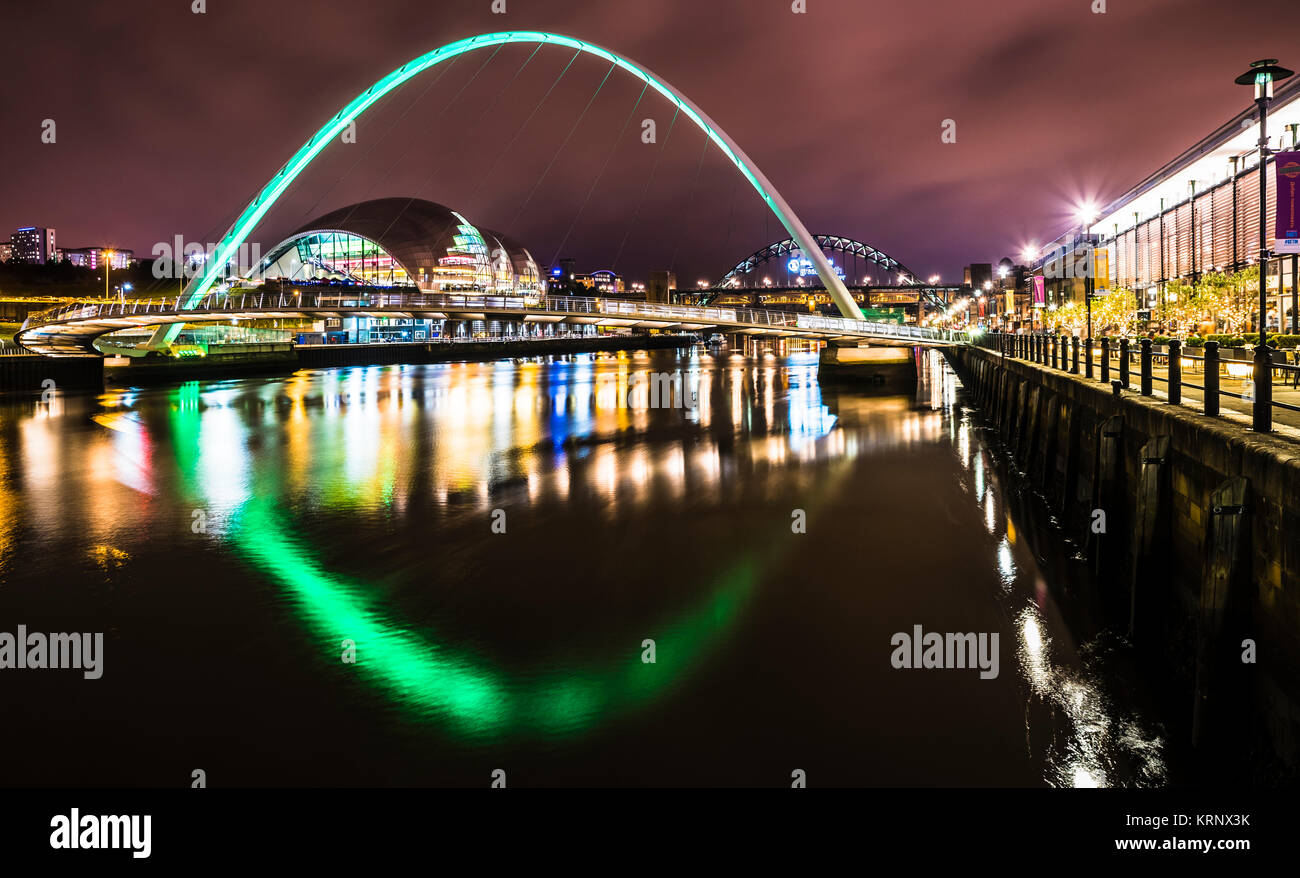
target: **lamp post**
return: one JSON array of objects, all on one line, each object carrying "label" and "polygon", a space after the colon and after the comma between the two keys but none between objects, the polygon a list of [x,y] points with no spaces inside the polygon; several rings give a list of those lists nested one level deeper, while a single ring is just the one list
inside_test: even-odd
[{"label": "lamp post", "polygon": [[1251,69],[1235,78],[1237,84],[1254,86],[1255,99],[1259,112],[1259,279],[1259,344],[1255,351],[1254,366],[1255,399],[1253,409],[1253,429],[1262,432],[1271,431],[1271,354],[1266,344],[1266,319],[1267,303],[1266,270],[1269,253],[1267,241],[1266,162],[1269,151],[1267,137],[1267,107],[1274,95],[1273,83],[1293,76],[1293,71],[1277,66],[1277,59],[1263,59],[1251,63]]},{"label": "lamp post", "polygon": [[105,300],[109,299],[109,276],[111,265],[111,259],[113,255],[113,251],[107,250],[103,252],[105,276]]},{"label": "lamp post", "polygon": [[1097,220],[1097,209],[1090,201],[1077,207],[1077,216],[1081,229],[1077,244],[1088,247],[1088,257],[1085,262],[1084,281],[1084,292],[1087,328],[1087,338],[1092,338],[1091,302],[1094,290],[1095,260],[1095,248],[1088,239],[1090,226]]},{"label": "lamp post", "polygon": [[998,318],[998,327],[1000,331],[1008,331],[1008,322],[1004,306],[1006,291],[1007,279],[1009,272],[1006,265],[999,265],[998,272],[999,281],[998,284],[998,292],[993,305]]}]

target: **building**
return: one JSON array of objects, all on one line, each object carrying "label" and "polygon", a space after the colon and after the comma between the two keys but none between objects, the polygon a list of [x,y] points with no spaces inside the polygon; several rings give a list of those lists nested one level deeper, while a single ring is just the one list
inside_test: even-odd
[{"label": "building", "polygon": [[974,290],[983,289],[986,283],[991,283],[993,279],[993,267],[991,263],[976,263],[965,266],[963,272],[963,281],[964,285]]},{"label": "building", "polygon": [[55,229],[39,227],[23,227],[14,232],[11,241],[11,260],[27,264],[44,264],[57,262],[57,254]]},{"label": "building", "polygon": [[0,263],[7,263],[12,257],[12,245],[11,241],[0,242]]},{"label": "building", "polygon": [[[1065,300],[1081,301],[1088,273],[1093,276],[1098,294],[1117,289],[1130,291],[1137,307],[1148,313],[1167,303],[1173,282],[1194,282],[1207,272],[1231,273],[1259,264],[1259,124],[1252,104],[1094,214],[1094,218],[1048,247],[1035,265],[1036,274],[1069,273],[1073,277],[1043,278],[1048,305]],[[1266,281],[1269,294],[1268,322],[1294,332],[1300,316],[1297,306],[1297,254],[1289,253],[1269,261]],[[1269,147],[1290,152],[1300,146],[1300,79],[1299,75],[1278,85],[1268,113]],[[1267,157],[1265,173],[1269,247],[1273,247],[1276,180],[1274,156]]]},{"label": "building", "polygon": [[626,288],[624,279],[611,270],[600,270],[587,274],[578,273],[572,276],[574,283],[588,291],[587,295],[604,296],[620,296],[626,293]]},{"label": "building", "polygon": [[[435,202],[409,198],[384,198],[343,207],[311,221],[274,246],[241,283],[380,287],[472,296],[506,295],[535,300],[546,291],[536,262],[524,246],[500,233],[476,226],[459,213]],[[430,319],[386,319],[358,317],[324,328],[346,333],[350,341],[422,341],[453,332],[457,334],[489,334],[487,327],[445,326],[446,321]]]},{"label": "building", "polygon": [[471,224],[464,216],[440,204],[419,199],[385,198],[352,205],[326,214],[310,222],[273,247],[247,279],[253,281],[316,282],[388,287],[403,286],[433,292],[539,295],[544,289],[537,265],[526,248],[503,235]]},{"label": "building", "polygon": [[668,303],[672,302],[677,288],[677,281],[674,273],[666,270],[655,270],[650,272],[647,289],[647,302]]},{"label": "building", "polygon": [[107,251],[110,255],[109,261],[111,270],[119,270],[128,268],[133,260],[133,251],[128,249],[101,247],[87,247],[61,250],[62,258],[73,265],[93,269],[97,269],[103,265],[105,260],[104,255]]}]

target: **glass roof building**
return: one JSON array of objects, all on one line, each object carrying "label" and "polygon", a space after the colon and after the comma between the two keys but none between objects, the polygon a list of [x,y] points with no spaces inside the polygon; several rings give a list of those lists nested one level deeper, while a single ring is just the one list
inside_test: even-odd
[{"label": "glass roof building", "polygon": [[248,277],[250,281],[282,280],[299,283],[337,281],[376,286],[413,286],[425,291],[523,295],[543,293],[543,279],[532,256],[521,244],[498,233],[476,227],[461,214],[442,205],[416,198],[383,198],[346,206],[313,220],[275,246]]}]

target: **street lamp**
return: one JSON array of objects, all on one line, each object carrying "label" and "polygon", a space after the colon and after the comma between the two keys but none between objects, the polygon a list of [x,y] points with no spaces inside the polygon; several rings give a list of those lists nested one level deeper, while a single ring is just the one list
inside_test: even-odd
[{"label": "street lamp", "polygon": [[105,274],[105,299],[109,299],[109,274],[111,266],[111,259],[114,254],[112,250],[104,250],[103,254]]},{"label": "street lamp", "polygon": [[1266,316],[1267,306],[1266,269],[1269,253],[1267,242],[1266,160],[1270,151],[1267,142],[1267,108],[1274,95],[1273,83],[1293,76],[1293,71],[1277,65],[1277,59],[1262,59],[1251,63],[1251,69],[1234,79],[1237,84],[1254,86],[1255,98],[1259,113],[1259,344],[1255,351],[1254,362],[1255,397],[1253,411],[1253,427],[1256,431],[1267,432],[1271,429],[1272,390],[1271,385],[1271,353],[1266,345]]},{"label": "street lamp", "polygon": [[[1091,301],[1093,293],[1093,277],[1095,273],[1095,251],[1085,272],[1084,283],[1085,303],[1087,327],[1087,338],[1092,339]],[[1096,220],[1096,211],[1092,204],[1086,203],[1079,208],[1079,219],[1081,223],[1082,231],[1081,236],[1086,236],[1090,225]]]}]

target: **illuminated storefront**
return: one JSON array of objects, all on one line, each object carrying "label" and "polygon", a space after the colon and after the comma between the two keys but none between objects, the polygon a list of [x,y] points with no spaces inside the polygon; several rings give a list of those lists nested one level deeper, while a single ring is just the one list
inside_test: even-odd
[{"label": "illuminated storefront", "polygon": [[[1253,108],[1243,111],[1115,201],[1095,213],[1086,231],[1097,240],[1097,288],[1130,290],[1138,308],[1155,310],[1169,302],[1170,285],[1175,282],[1194,283],[1209,272],[1230,274],[1257,266],[1259,249],[1259,125]],[[1269,260],[1266,279],[1269,299],[1269,328],[1290,330],[1298,315],[1292,310],[1296,292],[1297,255],[1286,253]],[[1269,146],[1277,151],[1294,150],[1300,137],[1300,81],[1298,77],[1279,86],[1269,112]],[[1276,179],[1271,156],[1266,167],[1268,242],[1272,248]]]}]

